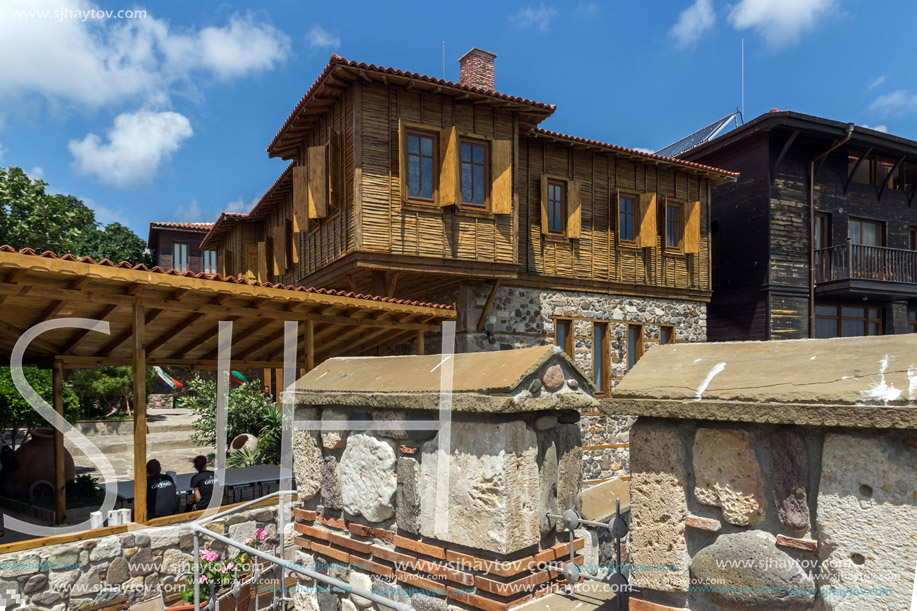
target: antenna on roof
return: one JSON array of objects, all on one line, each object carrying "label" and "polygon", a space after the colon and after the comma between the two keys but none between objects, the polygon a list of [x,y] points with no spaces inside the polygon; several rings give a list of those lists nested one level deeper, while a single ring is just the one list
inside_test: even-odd
[{"label": "antenna on roof", "polygon": [[446,79],[445,70],[445,41],[443,41],[442,44],[442,79],[444,80]]},{"label": "antenna on roof", "polygon": [[744,124],[745,99],[744,76],[744,37],[741,40],[741,108],[740,115]]}]

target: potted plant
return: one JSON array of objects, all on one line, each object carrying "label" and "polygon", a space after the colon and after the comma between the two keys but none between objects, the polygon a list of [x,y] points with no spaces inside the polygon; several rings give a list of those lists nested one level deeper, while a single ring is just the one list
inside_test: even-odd
[{"label": "potted plant", "polygon": [[[253,571],[257,563],[257,559],[244,552],[232,560],[221,560],[218,552],[206,549],[201,552],[201,558],[199,575],[200,599],[201,608],[205,607],[212,588],[218,597],[229,592],[236,577],[240,582],[250,579]],[[252,583],[242,585],[237,596],[238,604],[231,595],[222,599],[218,607],[219,611],[246,610],[250,602]],[[194,572],[186,575],[181,594],[182,600],[168,607],[168,611],[190,611],[194,609]],[[256,529],[254,539],[244,539],[243,544],[257,549],[267,536],[265,529]]]}]

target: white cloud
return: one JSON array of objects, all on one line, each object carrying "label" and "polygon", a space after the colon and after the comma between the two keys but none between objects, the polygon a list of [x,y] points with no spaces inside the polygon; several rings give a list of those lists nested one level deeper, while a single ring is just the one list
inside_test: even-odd
[{"label": "white cloud", "polygon": [[639,152],[651,154],[655,154],[655,149],[652,149],[644,147],[632,147],[633,149],[634,150]]},{"label": "white cloud", "polygon": [[5,154],[9,150],[2,146],[2,143],[0,143],[0,162],[2,162]]},{"label": "white cloud", "polygon": [[577,5],[575,12],[577,16],[584,17],[592,16],[598,14],[600,7],[597,2],[586,2],[580,1]]},{"label": "white cloud", "polygon": [[[109,20],[99,19],[48,19],[17,17],[19,9],[34,9],[32,0],[6,0],[0,15],[0,56],[17,59],[0,63],[0,99],[14,99],[36,94],[54,102],[89,108],[97,108],[131,99],[145,104],[166,105],[174,87],[180,83],[190,87],[192,82],[207,76],[222,79],[240,76],[272,68],[288,54],[290,42],[285,33],[267,24],[257,22],[250,16],[232,16],[226,25],[185,32],[173,32],[166,21],[153,18]],[[48,10],[87,10],[97,6],[88,0],[46,0],[40,8]]]},{"label": "white cloud", "polygon": [[877,78],[871,83],[866,87],[869,89],[873,89],[884,83],[886,81],[886,77],[887,76],[883,75]]},{"label": "white cloud", "polygon": [[160,164],[168,159],[193,132],[189,120],[179,113],[142,110],[137,112],[120,114],[115,118],[114,125],[108,133],[108,142],[103,143],[100,137],[91,133],[82,140],[71,140],[67,146],[74,157],[74,164],[78,172],[85,174],[93,174],[102,182],[121,187],[152,181]]},{"label": "white cloud", "polygon": [[338,47],[342,44],[339,37],[325,30],[320,25],[316,24],[307,32],[307,37],[310,47],[317,48]]},{"label": "white cloud", "polygon": [[122,208],[115,210],[103,205],[98,204],[89,198],[81,198],[84,204],[93,210],[97,221],[103,225],[107,225],[116,222],[126,226],[128,221]]},{"label": "white cloud", "polygon": [[813,28],[822,20],[835,10],[838,0],[740,0],[729,13],[729,21],[737,30],[754,29],[762,36],[767,44],[772,47],[779,47],[797,41],[802,33]]},{"label": "white cloud", "polygon": [[177,214],[180,221],[187,222],[206,222],[203,211],[198,203],[197,199],[192,199],[190,203],[186,206],[182,207],[177,210]]},{"label": "white cloud", "polygon": [[511,16],[511,19],[518,27],[523,28],[535,27],[542,32],[547,32],[551,21],[557,15],[557,10],[553,7],[540,3],[538,7],[528,6],[522,9],[515,14]]},{"label": "white cloud", "polygon": [[868,107],[869,110],[878,112],[883,115],[900,115],[912,111],[917,111],[917,94],[912,94],[905,90],[901,89],[889,94],[882,95],[876,98]]},{"label": "white cloud", "polygon": [[44,177],[44,172],[42,167],[36,166],[27,172],[27,175],[32,179],[38,179]]},{"label": "white cloud", "polygon": [[260,199],[260,195],[248,202],[244,201],[243,197],[239,196],[237,199],[225,205],[224,210],[225,212],[236,213],[248,213],[257,204]]},{"label": "white cloud", "polygon": [[680,13],[678,20],[669,31],[669,35],[675,38],[680,46],[684,47],[695,43],[708,30],[714,25],[716,19],[711,0],[696,0],[694,4]]},{"label": "white cloud", "polygon": [[865,124],[861,126],[864,128],[873,130],[884,133],[888,133],[888,129],[886,125],[883,124],[874,126],[866,125]]}]

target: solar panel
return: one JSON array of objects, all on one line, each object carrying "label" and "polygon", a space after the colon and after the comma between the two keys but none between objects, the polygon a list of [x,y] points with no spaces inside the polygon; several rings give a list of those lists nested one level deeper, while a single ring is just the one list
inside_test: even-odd
[{"label": "solar panel", "polygon": [[676,157],[699,145],[715,138],[722,133],[725,128],[731,123],[736,123],[737,113],[732,113],[724,117],[671,144],[656,152],[657,155],[669,157]]}]

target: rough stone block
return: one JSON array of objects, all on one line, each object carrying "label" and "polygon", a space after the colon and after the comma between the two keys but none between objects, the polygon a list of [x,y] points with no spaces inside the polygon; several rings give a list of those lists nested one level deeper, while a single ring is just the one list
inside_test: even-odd
[{"label": "rough stone block", "polygon": [[341,458],[339,470],[343,509],[348,513],[355,516],[361,515],[371,522],[381,522],[394,516],[394,495],[397,487],[396,466],[396,445],[390,440],[380,438],[373,434],[355,433],[348,436],[347,445]]},{"label": "rough stone block", "polygon": [[109,536],[99,540],[97,545],[92,549],[89,555],[90,561],[95,562],[109,560],[122,555],[122,549],[120,537],[116,536]]},{"label": "rough stone block", "polygon": [[438,467],[443,458],[438,450],[439,437],[424,445],[421,467],[421,535],[501,554],[507,554],[537,543],[540,538],[538,507],[539,481],[536,433],[520,420],[505,422],[483,421],[458,421],[452,423],[447,481],[440,487]]},{"label": "rough stone block", "polygon": [[808,502],[809,486],[809,454],[804,438],[799,433],[789,430],[780,430],[771,435],[770,442],[771,466],[774,496],[776,501],[778,517],[783,525],[793,530],[804,531],[809,527],[810,510]]},{"label": "rough stone block", "polygon": [[110,564],[106,573],[106,583],[113,585],[120,585],[126,582],[130,577],[130,572],[127,560],[122,557],[113,559]]},{"label": "rough stone block", "polygon": [[33,552],[28,552],[18,556],[14,555],[7,555],[0,564],[0,578],[13,578],[37,573],[40,567],[41,559],[38,555]]},{"label": "rough stone block", "polygon": [[161,572],[176,575],[193,569],[193,559],[191,555],[184,553],[178,549],[172,548],[165,550],[162,559]]},{"label": "rough stone block", "polygon": [[321,417],[322,425],[321,438],[323,447],[331,450],[342,449],[345,445],[349,431],[337,428],[347,422],[348,417],[346,412],[333,408],[324,409]]},{"label": "rough stone block", "polygon": [[333,456],[329,455],[324,457],[321,478],[321,499],[322,503],[326,509],[338,510],[342,510],[342,503],[340,483],[338,468],[338,460]]},{"label": "rough stone block", "polygon": [[70,592],[71,597],[90,594],[94,597],[99,590],[101,582],[99,569],[94,566],[81,574]]},{"label": "rough stone block", "polygon": [[562,522],[546,518],[546,512],[557,514],[567,508],[568,503],[558,500],[558,450],[557,435],[553,433],[543,433],[538,436],[538,452],[537,461],[539,472],[539,493],[537,513],[539,524],[540,536],[545,537],[553,530],[563,530]]},{"label": "rough stone block", "polygon": [[823,597],[825,611],[845,611],[863,608],[863,596],[842,597],[842,588],[890,589],[891,594],[868,602],[881,601],[882,609],[908,609],[914,585],[914,568],[917,563],[917,539],[914,535],[914,526],[917,522],[917,468],[917,449],[908,446],[896,435],[871,431],[862,435],[829,433],[825,435],[822,453],[822,470],[816,506],[816,531],[819,535],[818,558],[821,564],[819,588],[834,587],[839,593]]},{"label": "rough stone block", "polygon": [[665,423],[648,423],[638,420],[632,429],[631,463],[632,467],[631,492],[631,526],[628,549],[633,564],[644,566],[669,566],[675,569],[668,571],[635,571],[631,582],[638,587],[671,592],[686,592],[689,586],[688,560],[684,520],[687,514],[687,472],[685,465],[687,449],[676,425]]},{"label": "rough stone block", "polygon": [[405,422],[406,414],[403,410],[380,410],[374,414],[374,420],[378,423],[384,423],[392,429],[378,431],[379,436],[397,440],[404,440],[408,439],[408,435],[401,425]]},{"label": "rough stone block", "polygon": [[694,448],[695,496],[698,503],[721,508],[724,520],[734,525],[743,526],[760,522],[764,513],[763,481],[759,465],[752,446],[755,438],[753,433],[743,430],[699,428],[696,433]]},{"label": "rough stone block", "polygon": [[[372,581],[369,575],[355,570],[350,572],[348,583],[354,588],[359,588],[368,591],[372,591]],[[362,609],[372,606],[372,601],[366,598],[351,593],[350,597],[353,603],[358,607]]]},{"label": "rough stone block", "polygon": [[150,574],[159,569],[159,563],[156,562],[149,548],[142,548],[130,558],[129,565],[130,573],[132,577],[145,576]]},{"label": "rough stone block", "polygon": [[404,455],[397,460],[397,485],[395,510],[396,516],[396,521],[398,528],[406,532],[416,535],[420,533],[420,500],[418,494],[420,467],[416,459]]},{"label": "rough stone block", "polygon": [[558,422],[558,419],[556,415],[544,415],[536,418],[534,422],[534,429],[538,432],[550,430],[556,426]]},{"label": "rough stone block", "polygon": [[312,498],[321,490],[321,471],[323,463],[322,452],[318,444],[316,433],[311,431],[293,430],[293,458],[294,474],[299,498],[304,501]]},{"label": "rough stone block", "polygon": [[28,578],[22,588],[23,594],[29,595],[38,592],[47,586],[48,582],[47,574],[37,574]]},{"label": "rough stone block", "polygon": [[557,435],[558,467],[557,495],[559,507],[565,509],[569,507],[569,500],[572,493],[574,500],[574,505],[577,511],[582,511],[582,495],[583,465],[582,436],[579,424],[559,424],[555,430]]},{"label": "rough stone block", "polygon": [[747,531],[740,533],[721,535],[710,545],[700,550],[691,561],[691,575],[700,585],[707,584],[712,585],[729,584],[747,586],[739,590],[715,590],[706,594],[713,600],[741,608],[756,609],[806,609],[814,602],[814,581],[791,556],[776,548],[776,540],[772,534],[762,531]]}]

